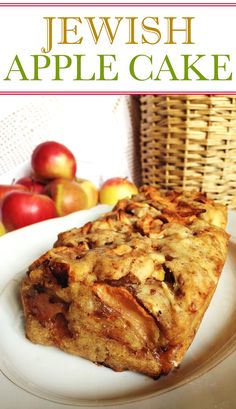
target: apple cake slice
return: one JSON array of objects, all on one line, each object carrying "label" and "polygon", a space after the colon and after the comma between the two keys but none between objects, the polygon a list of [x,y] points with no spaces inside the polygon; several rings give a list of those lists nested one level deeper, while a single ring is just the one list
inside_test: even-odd
[{"label": "apple cake slice", "polygon": [[183,193],[171,192],[163,193],[152,187],[144,186],[138,195],[119,201],[112,211],[93,222],[60,234],[55,246],[31,265],[21,285],[21,294],[25,318],[26,337],[35,343],[57,346],[63,350],[119,371],[126,369],[143,373],[155,378],[167,373],[179,364],[192,341],[213,295],[225,261],[227,250],[228,236],[224,229],[226,225],[226,210],[224,206],[214,203],[201,193]]}]

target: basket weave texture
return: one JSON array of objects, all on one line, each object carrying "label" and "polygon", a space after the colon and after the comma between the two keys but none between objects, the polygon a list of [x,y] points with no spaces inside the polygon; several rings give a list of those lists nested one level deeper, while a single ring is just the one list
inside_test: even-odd
[{"label": "basket weave texture", "polygon": [[205,192],[209,198],[236,208],[236,95],[224,96],[197,95],[173,96],[141,96],[141,159],[142,183],[155,185],[165,189],[179,188],[186,190],[199,190]]}]

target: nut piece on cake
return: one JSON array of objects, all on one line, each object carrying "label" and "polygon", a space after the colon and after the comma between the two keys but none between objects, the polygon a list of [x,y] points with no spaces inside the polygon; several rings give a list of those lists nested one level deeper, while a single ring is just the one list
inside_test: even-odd
[{"label": "nut piece on cake", "polygon": [[43,255],[30,266],[21,286],[21,294],[24,311],[26,336],[34,343],[57,346],[65,351],[110,367],[116,371],[131,370],[146,374],[154,378],[169,372],[181,362],[194,337],[215,290],[226,258],[228,237],[224,230],[226,223],[226,208],[210,200],[202,193],[181,193],[171,192],[163,193],[152,187],[143,187],[138,195],[119,201],[112,211],[99,219],[84,226],[60,234],[54,248]]}]

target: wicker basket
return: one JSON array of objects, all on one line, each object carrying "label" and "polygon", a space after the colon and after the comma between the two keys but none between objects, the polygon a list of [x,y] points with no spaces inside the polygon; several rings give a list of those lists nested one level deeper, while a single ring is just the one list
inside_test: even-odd
[{"label": "wicker basket", "polygon": [[230,96],[190,95],[178,96],[154,96],[141,96],[141,151],[142,183],[157,185],[164,189],[179,188],[189,190],[195,189],[206,192],[208,196],[219,202],[223,202],[231,207],[235,207],[236,187],[236,95]]}]

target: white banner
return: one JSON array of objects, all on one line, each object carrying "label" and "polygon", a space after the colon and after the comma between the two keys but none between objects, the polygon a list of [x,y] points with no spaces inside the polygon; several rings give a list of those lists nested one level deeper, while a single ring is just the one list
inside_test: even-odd
[{"label": "white banner", "polygon": [[44,93],[121,93],[160,93],[173,92],[180,93],[197,92],[202,93],[229,92],[236,93],[236,55],[235,48],[236,28],[235,22],[236,4],[140,4],[79,4],[73,5],[29,3],[7,4],[1,3],[0,8],[0,93],[25,93],[29,92]]}]

